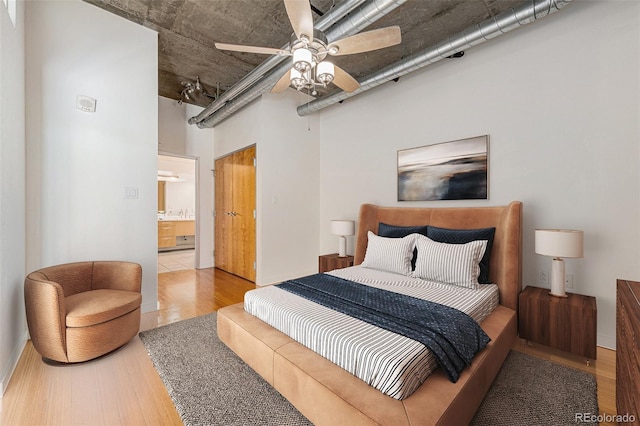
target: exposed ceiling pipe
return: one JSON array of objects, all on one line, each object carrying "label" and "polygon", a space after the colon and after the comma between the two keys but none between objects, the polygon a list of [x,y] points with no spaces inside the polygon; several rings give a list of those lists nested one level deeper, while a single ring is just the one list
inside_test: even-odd
[{"label": "exposed ceiling pipe", "polygon": [[[255,83],[275,67],[289,58],[287,57],[275,55],[264,61],[218,98],[210,104],[196,116],[192,117],[188,120],[189,124],[199,123],[205,120],[232,99],[241,93]],[[367,0],[345,0],[325,14],[314,26],[324,32],[333,24],[343,18]],[[289,42],[281,49],[288,50]]]},{"label": "exposed ceiling pipe", "polygon": [[[371,24],[406,2],[408,0],[370,0],[357,10],[325,32],[328,41],[331,42],[358,33]],[[213,127],[223,121],[231,115],[251,102],[272,88],[273,86],[284,73],[291,68],[290,62],[284,62],[274,69],[255,84],[248,90],[214,112],[209,117],[198,123],[198,128]]]},{"label": "exposed ceiling pipe", "polygon": [[484,42],[547,16],[559,10],[572,0],[530,0],[518,7],[505,11],[494,17],[477,24],[471,26],[457,34],[442,42],[394,63],[366,77],[359,82],[361,87],[350,93],[340,91],[325,97],[320,98],[298,107],[297,111],[300,116],[304,116],[322,109],[390,81],[398,78],[464,50]]}]

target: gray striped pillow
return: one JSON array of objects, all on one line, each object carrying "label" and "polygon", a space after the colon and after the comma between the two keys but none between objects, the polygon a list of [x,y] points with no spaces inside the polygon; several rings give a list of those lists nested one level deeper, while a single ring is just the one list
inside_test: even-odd
[{"label": "gray striped pillow", "polygon": [[411,262],[417,234],[411,234],[401,238],[392,238],[380,237],[370,231],[368,233],[368,243],[364,259],[362,266],[369,268],[387,271],[409,276],[412,271],[412,267]]},{"label": "gray striped pillow", "polygon": [[478,240],[463,244],[452,244],[435,242],[427,237],[419,235],[416,241],[416,245],[418,253],[415,269],[412,276],[423,279],[451,284],[473,289],[478,289],[478,278],[480,271],[479,263],[486,249],[487,240]]}]

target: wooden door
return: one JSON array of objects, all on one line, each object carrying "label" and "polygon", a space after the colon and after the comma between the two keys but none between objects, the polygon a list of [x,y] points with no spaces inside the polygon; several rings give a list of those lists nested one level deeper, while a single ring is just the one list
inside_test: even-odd
[{"label": "wooden door", "polygon": [[233,230],[232,234],[234,243],[231,248],[232,258],[232,268],[235,274],[255,282],[255,271],[254,267],[255,257],[255,211],[256,207],[255,192],[255,170],[254,161],[256,152],[255,146],[233,154],[233,164],[232,175],[233,185],[232,198],[233,207],[232,214]]},{"label": "wooden door", "polygon": [[215,243],[215,264],[218,268],[255,282],[256,272],[255,268],[256,254],[256,219],[255,215],[256,207],[256,169],[255,165],[256,151],[255,146],[216,160],[215,165],[216,174],[215,185],[216,218]]}]

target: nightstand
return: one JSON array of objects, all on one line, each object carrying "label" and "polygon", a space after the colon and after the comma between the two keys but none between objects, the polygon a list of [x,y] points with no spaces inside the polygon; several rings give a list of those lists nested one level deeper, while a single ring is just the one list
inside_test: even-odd
[{"label": "nightstand", "polygon": [[340,269],[352,266],[354,261],[354,256],[349,255],[345,257],[339,257],[337,253],[333,253],[319,256],[319,272],[322,273],[337,269]]},{"label": "nightstand", "polygon": [[595,297],[569,293],[567,298],[551,296],[548,289],[528,286],[519,294],[519,334],[522,339],[585,357],[589,359],[596,359],[596,338],[597,316],[596,301]]}]

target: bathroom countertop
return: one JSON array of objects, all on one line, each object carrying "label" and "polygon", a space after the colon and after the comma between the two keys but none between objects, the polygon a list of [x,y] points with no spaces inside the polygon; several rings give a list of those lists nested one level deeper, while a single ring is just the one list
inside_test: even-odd
[{"label": "bathroom countertop", "polygon": [[158,217],[158,221],[195,221],[195,217],[188,217],[170,216],[166,216],[164,217]]}]

